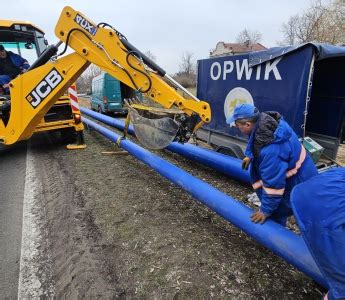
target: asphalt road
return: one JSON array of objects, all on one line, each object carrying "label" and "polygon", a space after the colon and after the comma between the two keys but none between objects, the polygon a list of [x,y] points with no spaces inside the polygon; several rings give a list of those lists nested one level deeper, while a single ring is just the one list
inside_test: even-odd
[{"label": "asphalt road", "polygon": [[0,146],[0,258],[0,292],[1,298],[8,298],[15,299],[18,295],[18,280],[20,265],[22,227],[23,203],[26,167],[26,160],[27,146],[24,141],[13,146]]}]

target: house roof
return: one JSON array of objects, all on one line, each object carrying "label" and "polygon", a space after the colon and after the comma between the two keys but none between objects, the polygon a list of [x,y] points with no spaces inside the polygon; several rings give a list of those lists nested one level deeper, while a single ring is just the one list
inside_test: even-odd
[{"label": "house roof", "polygon": [[237,53],[245,52],[254,51],[266,50],[267,48],[262,45],[263,44],[257,43],[252,44],[240,43],[224,43],[224,47]]},{"label": "house roof", "polygon": [[230,43],[218,42],[216,48],[211,53],[211,55],[219,50],[218,47],[219,43],[220,45],[221,43],[224,48],[223,53],[232,53],[236,54],[241,53],[246,53],[256,51],[266,50],[267,48],[261,44],[259,43],[252,43],[254,44],[248,43]]}]

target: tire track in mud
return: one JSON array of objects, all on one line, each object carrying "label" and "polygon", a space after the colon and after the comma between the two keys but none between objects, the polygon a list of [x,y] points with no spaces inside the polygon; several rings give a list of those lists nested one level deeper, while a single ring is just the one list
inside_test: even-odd
[{"label": "tire track in mud", "polygon": [[45,135],[40,135],[32,138],[30,145],[31,150],[28,159],[28,169],[26,189],[27,195],[25,213],[25,232],[23,236],[24,246],[22,255],[19,298],[38,297],[76,298],[97,297],[100,290],[102,296],[111,297],[115,295],[113,289],[109,289],[100,271],[101,262],[94,255],[93,245],[89,237],[98,237],[97,227],[93,226],[92,215],[84,210],[84,201],[82,195],[75,186],[75,178],[71,178],[69,173],[61,166],[59,157],[56,157],[55,149],[59,142],[53,139],[48,142]]}]

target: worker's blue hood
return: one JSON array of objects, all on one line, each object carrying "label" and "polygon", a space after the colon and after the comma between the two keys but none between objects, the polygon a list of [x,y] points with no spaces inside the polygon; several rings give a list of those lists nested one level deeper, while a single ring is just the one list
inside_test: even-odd
[{"label": "worker's blue hood", "polygon": [[267,50],[262,51],[258,51],[249,53],[249,66],[254,66],[274,59],[291,53],[303,49],[301,48],[312,47],[314,51],[316,60],[322,60],[328,58],[334,57],[345,56],[345,47],[319,43],[304,43],[304,44],[292,46],[282,47],[274,47]]},{"label": "worker's blue hood", "polygon": [[274,143],[283,143],[288,141],[291,137],[292,131],[289,125],[284,121],[282,116],[277,112],[262,112],[257,122],[249,139],[246,151],[246,156],[253,158],[254,156],[258,157],[261,149],[267,145]]}]

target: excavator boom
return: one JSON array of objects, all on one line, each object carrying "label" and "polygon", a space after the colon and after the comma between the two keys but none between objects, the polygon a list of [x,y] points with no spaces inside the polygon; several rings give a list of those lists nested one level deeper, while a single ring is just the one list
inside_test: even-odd
[{"label": "excavator boom", "polygon": [[[6,145],[30,137],[39,120],[73,81],[77,79],[88,66],[92,63],[130,87],[141,92],[146,97],[151,99],[165,109],[170,109],[179,113],[169,113],[170,120],[165,123],[162,119],[155,117],[145,126],[141,126],[148,114],[147,109],[140,110],[135,108],[140,115],[135,117],[131,116],[136,131],[143,140],[152,138],[152,131],[161,129],[168,132],[171,140],[171,129],[175,130],[173,139],[182,142],[186,142],[192,133],[204,123],[211,121],[211,111],[208,103],[195,98],[187,99],[178,92],[175,87],[182,88],[167,75],[165,71],[148,58],[137,49],[120,33],[111,26],[105,23],[95,24],[82,14],[70,7],[65,7],[62,12],[55,28],[55,33],[61,42],[65,43],[65,51],[68,45],[76,52],[62,57],[56,55],[57,47],[46,51],[32,67],[28,72],[19,76],[10,83],[12,106],[11,117],[6,127],[0,121],[0,137]],[[145,128],[144,132],[140,135],[141,128]],[[139,120],[140,124],[136,124],[134,120]],[[151,131],[147,133],[149,127]]]}]

